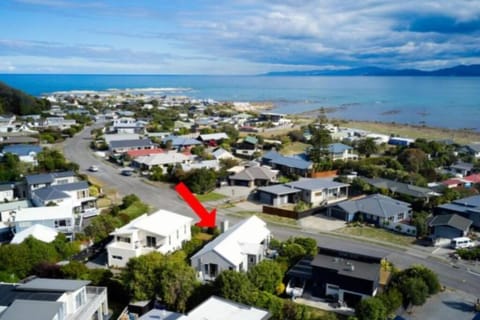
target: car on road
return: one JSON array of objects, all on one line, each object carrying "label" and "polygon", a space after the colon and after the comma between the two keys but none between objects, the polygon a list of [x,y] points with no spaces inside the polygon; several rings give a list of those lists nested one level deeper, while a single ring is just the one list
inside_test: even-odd
[{"label": "car on road", "polygon": [[98,172],[99,168],[97,166],[93,165],[91,165],[88,170],[91,172]]},{"label": "car on road", "polygon": [[134,172],[134,170],[132,169],[124,169],[121,171],[121,175],[126,176],[132,176]]}]

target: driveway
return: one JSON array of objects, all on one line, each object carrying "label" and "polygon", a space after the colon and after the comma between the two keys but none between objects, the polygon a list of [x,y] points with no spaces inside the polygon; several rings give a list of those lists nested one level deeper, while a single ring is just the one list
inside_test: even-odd
[{"label": "driveway", "polygon": [[477,297],[463,292],[447,290],[436,295],[428,299],[428,301],[422,306],[413,308],[413,311],[409,313],[405,312],[401,316],[407,320],[422,320],[426,319],[445,320],[480,320],[480,314],[475,312],[474,311],[474,304],[477,298]]},{"label": "driveway", "polygon": [[306,228],[322,232],[331,231],[345,227],[346,223],[338,219],[333,218],[322,215],[315,215],[313,216],[306,217],[299,220],[299,224],[304,228]]}]

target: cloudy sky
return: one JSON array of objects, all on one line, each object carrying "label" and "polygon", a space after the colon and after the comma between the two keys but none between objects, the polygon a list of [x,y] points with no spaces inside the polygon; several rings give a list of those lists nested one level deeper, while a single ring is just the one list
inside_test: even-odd
[{"label": "cloudy sky", "polygon": [[462,64],[480,63],[480,0],[404,0],[400,1],[360,0],[131,0],[0,0],[0,73],[132,73],[177,74],[253,74],[271,71],[345,68],[363,66],[376,66],[392,68],[416,68],[428,70]]}]

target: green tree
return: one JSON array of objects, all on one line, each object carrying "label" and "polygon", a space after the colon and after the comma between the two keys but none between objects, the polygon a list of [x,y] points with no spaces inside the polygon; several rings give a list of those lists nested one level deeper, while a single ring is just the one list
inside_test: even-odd
[{"label": "green tree", "polygon": [[162,254],[155,252],[130,259],[127,264],[121,275],[124,284],[131,297],[135,300],[145,300],[154,298],[158,288],[158,270],[164,262],[165,257]]},{"label": "green tree", "polygon": [[383,320],[387,319],[387,311],[384,305],[380,299],[374,297],[361,300],[355,309],[355,313],[358,320]]},{"label": "green tree", "polygon": [[96,242],[100,241],[108,237],[111,232],[116,228],[120,227],[122,223],[119,219],[108,214],[102,213],[92,219],[90,224],[86,227],[84,231],[87,236],[91,238]]},{"label": "green tree", "polygon": [[61,266],[61,272],[64,277],[68,279],[80,279],[85,280],[89,279],[89,270],[85,264],[81,262],[77,261],[70,261],[68,264]]},{"label": "green tree", "polygon": [[247,274],[248,278],[254,286],[260,290],[269,292],[273,294],[276,293],[278,287],[282,282],[283,277],[284,273],[281,266],[275,261],[269,260],[264,260],[259,263],[251,268],[250,269]]},{"label": "green tree", "polygon": [[210,169],[203,168],[197,169],[192,170],[188,173],[186,178],[184,182],[189,188],[193,192],[199,194],[203,194],[210,191],[214,189],[216,185],[217,176],[214,170]]},{"label": "green tree", "polygon": [[416,228],[417,232],[416,236],[418,237],[416,238],[421,238],[427,235],[428,233],[428,229],[427,220],[429,215],[428,213],[424,211],[419,211],[421,212],[414,212],[413,215],[413,224]]},{"label": "green tree", "polygon": [[408,306],[409,304],[416,305],[421,305],[425,303],[428,296],[429,289],[427,285],[422,278],[410,277],[412,278],[407,278],[404,282],[400,284],[399,289],[402,294],[404,298],[404,306]]},{"label": "green tree", "polygon": [[407,171],[417,173],[422,170],[425,166],[428,160],[427,155],[421,149],[413,148],[407,148],[401,152],[398,156],[398,160],[403,166]]},{"label": "green tree", "polygon": [[241,303],[248,304],[252,304],[255,299],[253,293],[257,290],[254,286],[249,280],[246,274],[231,270],[226,270],[219,274],[219,275],[214,282],[214,285],[217,289],[219,295],[225,298]]},{"label": "green tree", "polygon": [[373,138],[368,138],[367,139],[363,139],[359,141],[357,145],[357,149],[359,153],[365,155],[368,159],[372,154],[376,154],[378,151],[378,147]]},{"label": "green tree", "polygon": [[289,266],[293,265],[306,255],[307,253],[304,247],[299,244],[295,243],[285,243],[281,248],[280,252],[279,253],[281,257],[285,259]]}]

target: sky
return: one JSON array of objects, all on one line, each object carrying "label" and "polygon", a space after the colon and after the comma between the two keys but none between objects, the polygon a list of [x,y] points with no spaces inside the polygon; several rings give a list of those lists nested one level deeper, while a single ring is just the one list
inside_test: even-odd
[{"label": "sky", "polygon": [[398,0],[392,1],[368,0],[148,0],[0,0],[0,73],[48,73],[155,74],[257,74],[272,71],[338,69],[369,66],[389,68],[412,68],[431,70],[462,64],[480,64],[480,0]]}]

